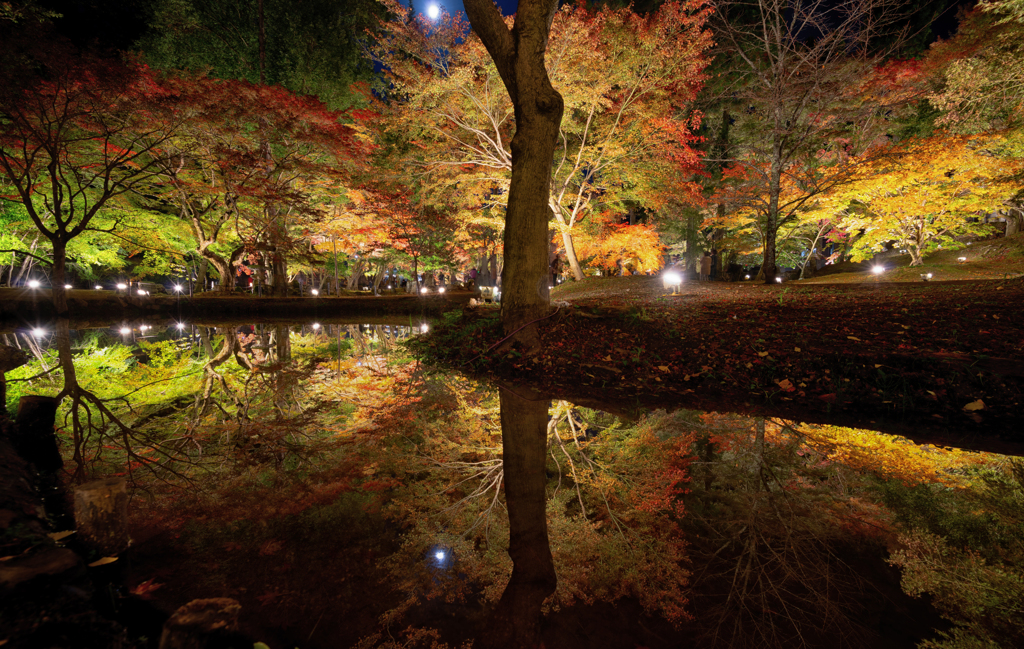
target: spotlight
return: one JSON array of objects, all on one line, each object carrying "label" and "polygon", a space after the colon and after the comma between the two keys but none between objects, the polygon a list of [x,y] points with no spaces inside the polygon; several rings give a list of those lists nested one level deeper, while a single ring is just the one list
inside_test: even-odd
[{"label": "spotlight", "polygon": [[176,284],[175,284],[173,288],[173,289],[176,293],[180,293],[183,289],[182,285]]},{"label": "spotlight", "polygon": [[28,283],[28,287],[32,289],[36,289],[40,287],[40,282],[37,280],[30,280]]},{"label": "spotlight", "polygon": [[32,334],[36,337],[38,338],[44,336],[46,333],[45,329],[37,327],[32,330]]},{"label": "spotlight", "polygon": [[70,284],[65,284],[64,287],[67,290],[69,290],[73,288],[74,287]]},{"label": "spotlight", "polygon": [[184,329],[185,325],[184,323],[177,323],[176,325],[177,329],[182,330]]},{"label": "spotlight", "polygon": [[423,294],[427,294],[429,293],[429,289],[427,287],[423,287],[420,289],[420,293]]},{"label": "spotlight", "polygon": [[666,289],[671,289],[673,295],[678,294],[679,288],[683,279],[679,273],[675,272],[666,272],[663,276],[663,284]]},{"label": "spotlight", "polygon": [[118,283],[116,286],[118,290],[123,290],[127,289],[127,285],[123,283]]},{"label": "spotlight", "polygon": [[876,265],[872,268],[872,272],[876,275],[878,275],[882,274],[885,270],[884,266],[880,265]]},{"label": "spotlight", "polygon": [[97,285],[93,288],[96,290],[103,290],[103,287],[101,285]]},{"label": "spotlight", "polygon": [[313,289],[312,288],[311,293],[314,297],[319,295],[319,291],[317,289]]},{"label": "spotlight", "polygon": [[438,293],[441,294],[445,293],[446,288],[442,286],[438,288]]},{"label": "spotlight", "polygon": [[426,334],[429,330],[429,326],[427,323],[423,323],[420,327],[421,332]]},{"label": "spotlight", "polygon": [[127,335],[131,333],[131,329],[126,327],[122,327],[119,332],[123,335]]},{"label": "spotlight", "polygon": [[318,323],[313,323],[312,325],[312,329],[315,331],[320,329],[320,324]]}]

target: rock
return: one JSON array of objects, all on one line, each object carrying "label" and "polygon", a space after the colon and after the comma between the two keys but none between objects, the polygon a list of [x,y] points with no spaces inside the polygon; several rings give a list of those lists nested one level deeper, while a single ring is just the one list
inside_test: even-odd
[{"label": "rock", "polygon": [[81,568],[81,562],[77,554],[66,548],[48,547],[19,556],[0,563],[0,591],[9,592],[21,584],[43,577],[62,575],[70,571]]},{"label": "rock", "polygon": [[237,633],[238,617],[242,607],[236,600],[229,598],[196,599],[179,608],[164,625],[158,649],[207,649],[223,644],[223,640]]}]

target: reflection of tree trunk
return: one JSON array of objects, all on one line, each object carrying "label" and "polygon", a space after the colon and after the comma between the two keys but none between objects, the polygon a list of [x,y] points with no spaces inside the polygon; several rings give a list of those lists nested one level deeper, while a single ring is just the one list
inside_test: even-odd
[{"label": "reflection of tree trunk", "polygon": [[556,577],[549,545],[546,523],[546,475],[545,470],[547,447],[548,400],[529,401],[502,387],[500,396],[503,443],[504,485],[510,528],[509,554],[513,562],[512,576],[493,614],[493,632],[484,644],[496,647],[531,647],[538,643],[541,605],[556,588]]},{"label": "reflection of tree trunk", "polygon": [[284,325],[276,325],[276,332],[277,362],[284,363],[291,361],[290,331],[288,326]]}]

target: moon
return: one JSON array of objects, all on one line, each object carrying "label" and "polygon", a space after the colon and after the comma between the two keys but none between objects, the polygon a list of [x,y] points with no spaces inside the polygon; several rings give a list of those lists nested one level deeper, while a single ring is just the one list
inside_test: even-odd
[{"label": "moon", "polygon": [[427,14],[430,19],[435,20],[440,16],[440,10],[437,4],[430,4],[427,9]]}]

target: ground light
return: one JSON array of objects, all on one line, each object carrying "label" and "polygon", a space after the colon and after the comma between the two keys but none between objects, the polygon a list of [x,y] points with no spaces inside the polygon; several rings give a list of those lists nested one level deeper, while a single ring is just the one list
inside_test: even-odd
[{"label": "ground light", "polygon": [[962,257],[958,257],[958,262],[961,263],[965,263],[967,260],[968,259],[964,256],[960,256]]},{"label": "ground light", "polygon": [[314,331],[318,331],[320,328],[320,324],[315,322],[312,324],[312,328]]},{"label": "ground light", "polygon": [[438,288],[438,293],[441,294],[445,293],[445,287],[442,286]]},{"label": "ground light", "polygon": [[664,287],[672,290],[672,295],[678,295],[682,281],[682,277],[679,273],[670,271],[663,274],[662,276]]},{"label": "ground light", "polygon": [[65,284],[64,287],[65,289],[69,290],[73,288],[74,287],[70,284]]},{"label": "ground light", "polygon": [[119,290],[123,290],[127,289],[127,285],[123,283],[118,283],[115,287]]},{"label": "ground light", "polygon": [[37,280],[30,280],[28,283],[28,287],[32,289],[36,289],[40,287],[41,283]]},{"label": "ground light", "polygon": [[176,326],[178,330],[182,330],[185,328],[185,324],[180,322],[176,324]]},{"label": "ground light", "polygon": [[311,295],[315,297],[319,295],[319,293],[318,289],[312,289],[311,291]]},{"label": "ground light", "polygon": [[122,327],[119,331],[122,335],[127,335],[131,333],[131,329],[126,327]]},{"label": "ground light", "polygon": [[97,285],[93,288],[96,290],[103,290],[103,287],[101,285]]},{"label": "ground light", "polygon": [[173,289],[175,292],[176,293],[180,293],[182,290],[182,286],[177,284],[176,283],[173,287]]},{"label": "ground light", "polygon": [[750,280],[750,278],[751,278],[749,274],[746,274],[745,277],[746,280]]},{"label": "ground light", "polygon": [[872,272],[876,275],[881,275],[885,270],[884,266],[878,265],[877,265],[872,268]]},{"label": "ground light", "polygon": [[47,333],[45,329],[37,327],[32,330],[32,334],[37,338],[39,338],[43,336]]},{"label": "ground light", "polygon": [[420,293],[423,294],[427,294],[429,293],[429,289],[426,287],[424,287],[420,289]]},{"label": "ground light", "polygon": [[783,279],[780,275],[780,277],[776,277],[776,282],[781,284],[782,282],[783,284]]},{"label": "ground light", "polygon": [[427,323],[423,323],[420,327],[421,332],[426,334],[429,330],[429,326]]}]

